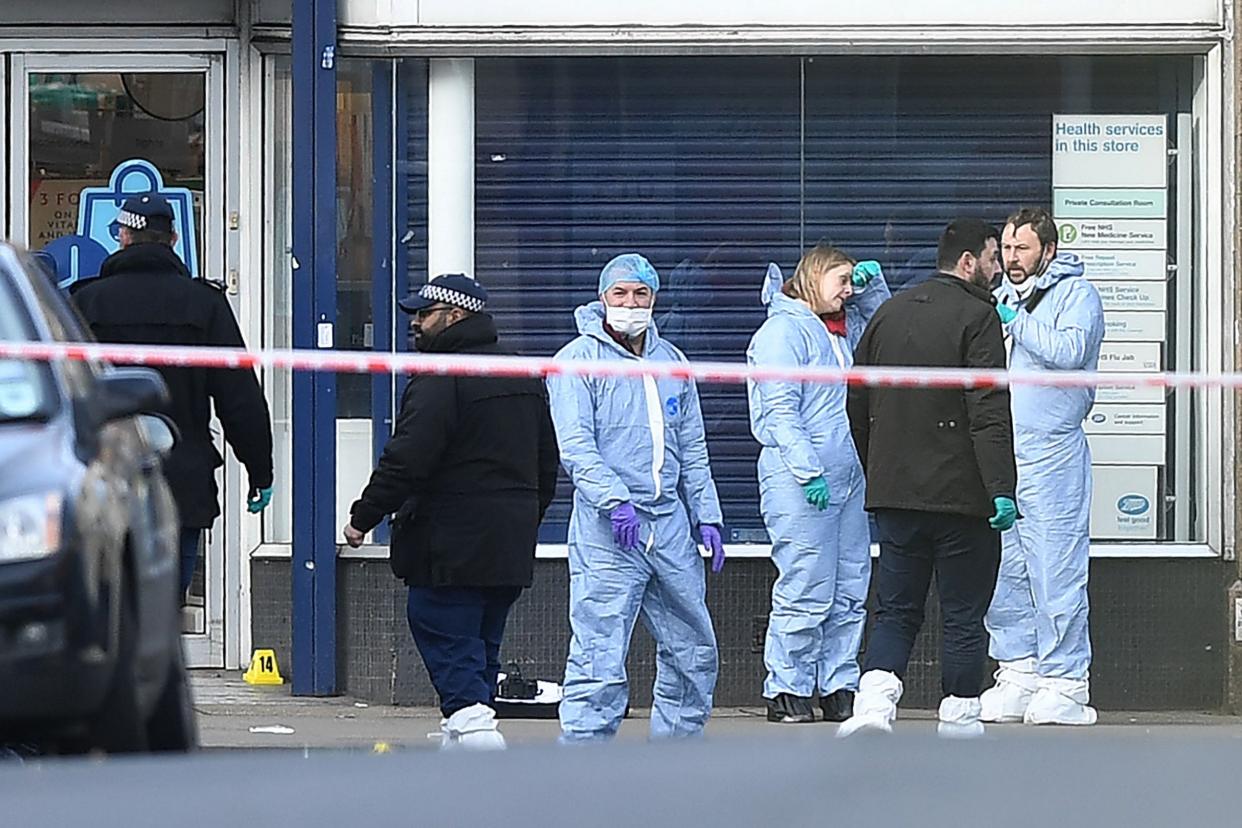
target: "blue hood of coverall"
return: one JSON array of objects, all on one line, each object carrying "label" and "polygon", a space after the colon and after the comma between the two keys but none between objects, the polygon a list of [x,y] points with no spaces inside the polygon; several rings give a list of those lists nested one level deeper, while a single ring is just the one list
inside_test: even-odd
[{"label": "blue hood of coverall", "polygon": [[[1083,276],[1085,268],[1080,257],[1076,253],[1064,252],[1058,254],[1035,280],[1035,290],[1046,290],[1066,279]],[[1018,303],[1018,295],[1016,287],[1011,283],[1006,273],[997,288],[993,292],[999,303],[1017,307]]]},{"label": "blue hood of coverall", "polygon": [[[1083,277],[1084,267],[1080,258],[1074,253],[1060,253],[1036,279],[1036,291],[1048,290],[1032,313],[1020,312],[1006,330],[1011,346],[1009,366],[1014,371],[1066,370],[1096,371],[1104,329],[1102,306],[1096,289]],[[1095,401],[1094,388],[1057,388],[1044,386],[1018,385],[1011,389],[1012,406],[1019,461],[1031,446],[1021,439],[1023,434],[1064,434],[1080,428]],[[1022,309],[1031,299],[1019,300],[1016,289],[1006,275],[994,292],[998,302]]]}]

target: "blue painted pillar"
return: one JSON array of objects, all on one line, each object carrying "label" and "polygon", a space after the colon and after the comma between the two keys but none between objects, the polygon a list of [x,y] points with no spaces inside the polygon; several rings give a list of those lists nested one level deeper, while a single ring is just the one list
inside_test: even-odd
[{"label": "blue painted pillar", "polygon": [[[292,332],[294,348],[330,348],[335,345],[336,303],[336,0],[292,0],[293,127],[292,132],[293,311]],[[296,372],[292,382],[293,422],[293,552],[291,572],[292,603],[293,689],[294,695],[333,695],[336,691],[336,557],[335,474],[336,382],[332,373]]]}]

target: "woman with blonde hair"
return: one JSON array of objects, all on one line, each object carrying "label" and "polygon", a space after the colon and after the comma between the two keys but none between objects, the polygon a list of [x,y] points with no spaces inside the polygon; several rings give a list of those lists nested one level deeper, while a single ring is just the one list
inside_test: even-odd
[{"label": "woman with blonde hair", "polygon": [[[814,722],[813,696],[818,694],[825,721],[843,721],[851,715],[859,678],[857,656],[863,631],[870,570],[869,524],[864,508],[864,479],[846,415],[846,385],[839,383],[763,381],[748,384],[750,429],[763,448],[758,463],[761,509],[772,544],[772,558],[777,570],[764,653],[768,674],[763,688],[769,721],[789,723]],[[818,245],[804,254],[792,278],[784,282],[778,266],[770,264],[762,294],[769,316],[751,340],[746,356],[750,365],[850,368],[853,350],[875,310],[891,295],[877,261],[857,262],[836,247]]]}]

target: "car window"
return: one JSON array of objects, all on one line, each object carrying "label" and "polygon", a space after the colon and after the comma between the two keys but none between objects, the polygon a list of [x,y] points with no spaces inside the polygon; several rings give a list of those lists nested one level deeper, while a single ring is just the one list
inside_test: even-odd
[{"label": "car window", "polygon": [[44,384],[38,368],[29,362],[5,359],[0,361],[0,421],[7,421],[30,418],[41,414],[45,406]]},{"label": "car window", "polygon": [[[68,302],[47,280],[38,278],[40,273],[34,262],[24,258],[25,271],[32,276],[29,280],[40,312],[54,340],[60,342],[75,342],[88,341],[92,338],[85,333],[85,327]],[[71,396],[82,400],[92,393],[99,366],[84,362],[66,360],[58,363],[58,368],[65,380]]]},{"label": "car window", "polygon": [[79,322],[74,316],[63,296],[45,279],[36,278],[40,272],[34,263],[26,257],[22,257],[27,273],[32,275],[29,281],[40,311],[54,339],[61,342],[74,342],[86,340]]},{"label": "car window", "polygon": [[[49,370],[46,364],[27,360],[7,358],[0,360],[0,422],[26,419],[48,414],[55,407],[55,396],[51,391]],[[7,279],[0,279],[0,340],[21,342],[35,339],[36,330],[16,287]]]},{"label": "car window", "polygon": [[6,279],[0,279],[0,340],[11,341],[29,341],[35,337],[35,329],[23,303],[13,284]]}]

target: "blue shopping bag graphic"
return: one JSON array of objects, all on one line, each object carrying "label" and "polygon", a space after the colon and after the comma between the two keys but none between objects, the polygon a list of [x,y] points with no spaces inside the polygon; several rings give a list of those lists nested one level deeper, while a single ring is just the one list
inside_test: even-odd
[{"label": "blue shopping bag graphic", "polygon": [[178,236],[174,250],[186,265],[192,277],[199,277],[195,240],[193,197],[190,189],[165,186],[161,174],[153,164],[141,159],[132,159],[121,163],[113,170],[108,187],[90,187],[82,190],[79,203],[78,234],[96,241],[109,253],[119,250],[119,243],[113,223],[125,199],[133,195],[154,192],[164,197],[172,207],[174,217],[173,226]]}]

